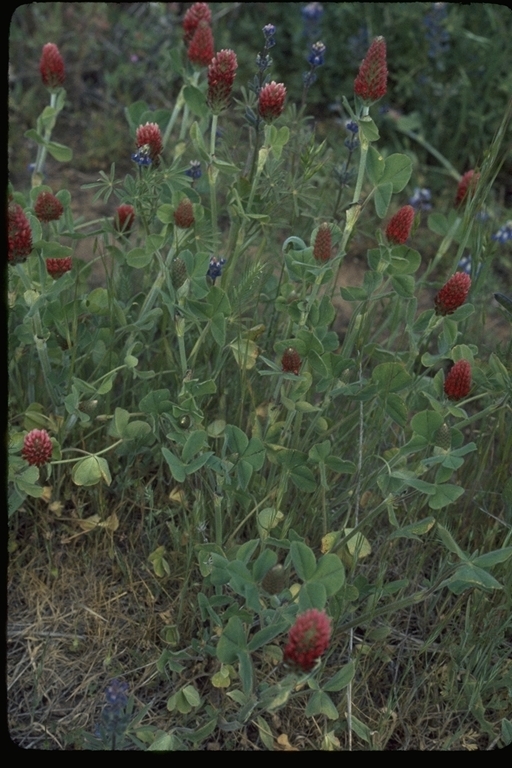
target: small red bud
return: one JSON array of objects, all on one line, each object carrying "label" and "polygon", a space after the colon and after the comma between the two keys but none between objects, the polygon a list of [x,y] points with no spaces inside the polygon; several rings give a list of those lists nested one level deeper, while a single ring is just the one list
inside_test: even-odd
[{"label": "small red bud", "polygon": [[437,294],[434,301],[436,310],[436,314],[444,316],[451,314],[459,307],[465,303],[471,286],[471,278],[465,272],[456,272],[440,290]]},{"label": "small red bud", "polygon": [[386,235],[391,244],[404,244],[407,240],[410,234],[415,214],[414,208],[409,205],[403,207],[392,217],[387,226],[386,231]]},{"label": "small red bud", "polygon": [[292,373],[296,375],[299,375],[301,364],[301,359],[297,351],[294,348],[290,347],[285,350],[281,361],[282,367],[282,371],[286,373]]},{"label": "small red bud", "polygon": [[449,399],[457,401],[463,399],[469,394],[471,387],[471,368],[470,363],[466,360],[460,360],[453,365],[446,378],[444,385],[444,392]]}]

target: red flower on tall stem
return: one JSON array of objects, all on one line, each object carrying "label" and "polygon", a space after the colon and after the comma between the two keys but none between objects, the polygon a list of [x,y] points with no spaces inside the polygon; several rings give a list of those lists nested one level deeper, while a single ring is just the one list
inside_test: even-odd
[{"label": "red flower on tall stem", "polygon": [[284,109],[284,103],[286,96],[286,88],[284,84],[273,81],[263,86],[260,91],[258,99],[258,110],[259,114],[264,121],[268,122],[272,121],[281,115]]},{"label": "red flower on tall stem", "polygon": [[57,46],[51,42],[43,46],[40,64],[40,71],[43,83],[48,88],[53,89],[63,85],[65,76],[64,62]]},{"label": "red flower on tall stem", "polygon": [[187,55],[191,63],[201,67],[209,65],[214,56],[214,41],[212,32],[209,24],[205,21],[200,21],[194,34],[187,51]]},{"label": "red flower on tall stem", "polygon": [[365,101],[370,102],[375,102],[387,93],[387,78],[388,74],[386,58],[386,44],[384,38],[379,35],[372,43],[360,67],[359,72],[354,82],[354,93]]},{"label": "red flower on tall stem", "polygon": [[208,69],[208,81],[207,102],[214,114],[218,114],[228,106],[229,100],[231,93],[238,64],[236,54],[231,49],[222,49],[212,60]]}]

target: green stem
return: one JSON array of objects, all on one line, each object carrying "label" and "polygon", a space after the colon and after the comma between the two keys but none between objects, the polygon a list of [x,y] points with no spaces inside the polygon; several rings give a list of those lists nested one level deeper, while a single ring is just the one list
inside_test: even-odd
[{"label": "green stem", "polygon": [[217,221],[216,183],[218,172],[217,168],[214,167],[213,162],[215,158],[215,149],[218,115],[214,114],[212,117],[212,121],[210,139],[210,164],[208,170],[208,176],[210,188],[210,199],[211,217],[212,237],[215,249],[218,244]]},{"label": "green stem", "polygon": [[[85,454],[89,457],[92,456],[96,457],[104,454],[110,451],[122,443],[124,439],[121,439],[104,449],[96,453],[92,454],[89,453]],[[51,462],[52,465],[58,465],[70,463],[76,463],[79,461],[83,460],[81,456],[78,458],[70,459],[54,461]],[[77,448],[73,450],[78,450]]]},{"label": "green stem", "polygon": [[[34,181],[38,176],[42,176],[44,166],[46,158],[48,152],[47,145],[51,138],[52,131],[52,127],[48,126],[45,130],[44,137],[44,144],[38,146],[36,161],[34,170],[32,176],[32,181],[34,186]],[[52,92],[50,96],[50,107],[55,108],[57,97],[56,93]]]},{"label": "green stem", "polygon": [[163,148],[165,148],[177,118],[185,102],[183,94],[184,88],[186,86],[182,86],[177,98],[176,103],[168,123],[165,129],[164,134],[162,140]]}]

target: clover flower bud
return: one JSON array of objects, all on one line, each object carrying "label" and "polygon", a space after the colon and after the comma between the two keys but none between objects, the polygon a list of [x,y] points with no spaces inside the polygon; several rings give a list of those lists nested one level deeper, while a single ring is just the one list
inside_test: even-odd
[{"label": "clover flower bud", "polygon": [[290,630],[287,644],[284,650],[284,662],[294,665],[304,672],[310,672],[316,661],[328,648],[332,631],[330,618],[322,611],[311,609],[297,617],[295,624]]},{"label": "clover flower bud", "polygon": [[25,436],[21,455],[29,464],[39,467],[49,462],[53,451],[53,446],[47,431],[43,430],[34,429]]},{"label": "clover flower bud", "polygon": [[464,272],[456,272],[440,290],[437,294],[434,301],[435,304],[436,314],[444,316],[451,314],[459,307],[465,303],[471,286],[471,279],[469,275]]},{"label": "clover flower bud", "polygon": [[124,204],[117,208],[114,217],[114,226],[117,231],[127,234],[131,231],[135,220],[135,211],[132,205]]},{"label": "clover flower bud", "polygon": [[163,148],[162,137],[160,127],[155,123],[147,123],[138,127],[136,133],[136,145],[140,154],[146,154],[152,162],[157,163],[162,152]]},{"label": "clover flower bud", "polygon": [[481,175],[473,170],[468,170],[462,177],[458,185],[457,191],[454,203],[455,208],[460,207],[460,206],[468,196],[473,195],[480,176]]},{"label": "clover flower bud", "polygon": [[283,84],[273,81],[263,86],[259,93],[258,102],[258,110],[261,117],[264,121],[268,122],[272,121],[281,115],[284,109],[284,103],[286,96],[286,88]]},{"label": "clover flower bud", "polygon": [[460,360],[453,365],[446,378],[444,384],[444,392],[449,399],[457,401],[462,399],[469,394],[471,387],[471,368],[470,363],[466,360]]},{"label": "clover flower bud", "polygon": [[197,2],[190,7],[185,14],[183,22],[184,36],[185,45],[189,45],[200,22],[203,21],[210,25],[211,19],[211,12],[207,3]]},{"label": "clover flower bud", "polygon": [[290,347],[285,350],[281,360],[282,370],[285,373],[292,373],[296,375],[299,375],[301,365],[302,361],[297,351],[292,347]]},{"label": "clover flower bud", "polygon": [[375,102],[387,93],[387,79],[388,73],[386,59],[386,44],[384,38],[380,36],[373,41],[360,67],[359,72],[354,82],[354,93],[366,102]]},{"label": "clover flower bud", "polygon": [[72,266],[72,257],[66,257],[64,258],[50,258],[46,259],[46,266],[48,274],[55,280],[57,279],[67,272],[71,270]]},{"label": "clover flower bud", "polygon": [[330,228],[328,223],[323,223],[318,230],[315,240],[313,251],[314,259],[320,262],[326,262],[330,260],[332,253],[332,237]]},{"label": "clover flower bud", "polygon": [[189,46],[187,50],[187,55],[191,63],[201,67],[208,66],[214,56],[214,40],[211,28],[206,21],[200,21],[197,27]]},{"label": "clover flower bud", "polygon": [[386,235],[391,244],[404,244],[407,240],[410,234],[415,214],[414,208],[410,205],[408,205],[401,208],[390,220],[386,229]]},{"label": "clover flower bud", "polygon": [[44,191],[39,194],[34,207],[34,211],[39,221],[46,223],[54,220],[58,220],[62,214],[64,210],[62,203],[51,192]]},{"label": "clover flower bud", "polygon": [[229,102],[238,64],[236,54],[231,49],[223,49],[213,58],[208,68],[208,81],[207,102],[213,113],[218,114],[228,107]]},{"label": "clover flower bud", "polygon": [[185,229],[189,229],[195,222],[193,207],[191,201],[187,198],[183,198],[174,212],[174,219],[176,226]]},{"label": "clover flower bud", "polygon": [[24,261],[27,256],[32,252],[32,232],[27,218],[21,206],[17,203],[11,202],[8,206],[8,262],[13,265]]},{"label": "clover flower bud", "polygon": [[40,64],[40,71],[43,83],[48,89],[54,89],[63,85],[65,77],[64,63],[58,48],[54,43],[48,43],[43,46]]}]

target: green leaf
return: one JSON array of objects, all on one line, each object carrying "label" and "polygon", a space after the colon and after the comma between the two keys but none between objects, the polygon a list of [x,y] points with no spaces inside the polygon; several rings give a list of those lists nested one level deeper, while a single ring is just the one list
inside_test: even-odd
[{"label": "green leaf", "polygon": [[385,183],[392,183],[392,190],[394,194],[403,190],[409,181],[412,171],[412,161],[407,155],[395,153],[386,157],[384,171],[380,179],[379,186]]},{"label": "green leaf", "polygon": [[190,85],[186,85],[183,89],[183,96],[187,105],[192,113],[196,116],[202,118],[207,115],[209,110],[207,105],[205,96],[203,92],[194,86]]},{"label": "green leaf", "polygon": [[172,410],[172,404],[170,400],[170,393],[168,389],[154,390],[140,400],[139,405],[140,410],[148,414],[159,415],[163,413],[170,413]]},{"label": "green leaf", "polygon": [[399,395],[390,392],[385,399],[384,406],[387,414],[398,424],[402,427],[406,427],[407,423],[408,409],[405,403]]},{"label": "green leaf", "polygon": [[465,489],[459,486],[450,484],[442,484],[444,485],[437,486],[435,495],[429,497],[429,507],[436,510],[444,507],[454,502],[463,494]]},{"label": "green leaf", "polygon": [[423,437],[430,442],[434,442],[436,432],[443,423],[443,419],[442,415],[434,411],[425,410],[418,413],[411,419],[411,426],[416,434]]},{"label": "green leaf", "polygon": [[321,684],[324,691],[330,691],[332,692],[339,691],[348,685],[353,680],[355,673],[355,666],[353,661],[352,661],[340,668],[333,677],[325,683]]},{"label": "green leaf", "polygon": [[371,733],[370,728],[363,723],[357,718],[352,714],[351,720],[352,728],[358,737],[367,743],[372,745],[372,737]]},{"label": "green leaf", "polygon": [[258,715],[256,718],[256,722],[258,729],[260,738],[267,750],[272,751],[274,750],[274,740],[271,728],[266,722],[263,717]]},{"label": "green leaf", "polygon": [[126,254],[126,262],[129,266],[138,269],[146,268],[153,258],[153,254],[148,252],[143,248],[138,247],[131,250]]},{"label": "green leaf", "polygon": [[377,127],[373,120],[368,116],[366,116],[359,119],[359,129],[361,133],[367,142],[371,143],[378,140],[379,136],[379,132]]},{"label": "green leaf", "polygon": [[253,652],[272,641],[278,635],[287,631],[289,627],[289,622],[285,619],[280,619],[279,621],[260,630],[252,637],[247,647],[249,652]]},{"label": "green leaf", "polygon": [[412,379],[406,370],[404,365],[400,363],[388,362],[376,366],[372,373],[372,379],[378,385],[380,393],[397,392],[409,386]]},{"label": "green leaf", "polygon": [[390,181],[386,183],[380,183],[378,187],[375,189],[374,200],[375,209],[378,217],[382,219],[385,217],[390,203],[393,190],[393,185]]},{"label": "green leaf", "polygon": [[301,586],[299,594],[299,611],[304,612],[312,608],[316,608],[318,610],[323,610],[327,602],[327,592],[324,584],[317,582],[307,582]]},{"label": "green leaf", "polygon": [[60,162],[69,162],[72,160],[73,154],[72,150],[68,147],[59,143],[53,141],[49,141],[46,145],[49,152],[53,158]]},{"label": "green leaf", "polygon": [[194,430],[189,436],[183,448],[181,458],[183,462],[188,463],[205,445],[207,441],[206,438],[206,433],[202,430]]},{"label": "green leaf", "polygon": [[428,228],[436,234],[443,236],[447,235],[450,229],[450,224],[447,219],[445,215],[441,213],[433,213],[428,216]]},{"label": "green leaf", "polygon": [[198,707],[201,702],[201,698],[198,692],[195,687],[191,685],[186,685],[182,690],[183,695],[184,695],[188,702],[192,707]]},{"label": "green leaf", "polygon": [[75,484],[81,486],[93,486],[103,479],[109,486],[111,483],[111,477],[107,461],[101,457],[92,455],[81,460],[74,465],[72,473],[72,479]]},{"label": "green leaf", "polygon": [[319,581],[325,586],[328,598],[339,592],[345,581],[345,574],[343,565],[338,556],[331,554],[325,554],[319,561],[316,569],[313,575],[307,581],[314,582]]},{"label": "green leaf", "polygon": [[448,550],[455,554],[464,561],[468,560],[467,556],[461,549],[455,541],[448,530],[439,523],[437,525],[437,531],[442,542]]},{"label": "green leaf", "polygon": [[501,740],[505,746],[512,744],[512,722],[505,718],[503,718],[501,728]]},{"label": "green leaf", "polygon": [[466,563],[458,568],[453,576],[445,582],[449,589],[456,595],[460,594],[467,589],[477,587],[485,590],[502,589],[504,588],[497,580],[484,570],[476,567],[470,563]]},{"label": "green leaf", "polygon": [[301,542],[294,541],[291,545],[290,550],[291,558],[297,575],[304,581],[308,581],[313,575],[317,568],[315,555],[311,549],[305,544]]},{"label": "green leaf", "polygon": [[277,562],[277,554],[274,550],[264,549],[256,560],[253,566],[253,577],[256,582],[261,581],[266,574]]},{"label": "green leaf", "polygon": [[[258,530],[261,539],[266,539],[269,535],[271,530],[277,526],[284,516],[280,511],[273,507],[267,507],[260,511],[258,514],[257,522]],[[270,550],[264,550],[268,552]]]},{"label": "green leaf", "polygon": [[420,521],[405,526],[394,531],[388,536],[388,540],[391,540],[399,538],[413,539],[417,539],[418,535],[422,535],[428,532],[435,525],[436,521],[434,517],[427,517]]},{"label": "green leaf", "polygon": [[239,663],[239,672],[244,694],[248,695],[251,693],[253,685],[253,670],[252,661],[250,655],[247,651],[240,651],[237,655]]},{"label": "green leaf", "polygon": [[380,180],[384,171],[385,161],[383,157],[377,149],[370,145],[368,152],[366,163],[366,172],[371,183],[376,187]]},{"label": "green leaf", "polygon": [[403,245],[396,245],[392,247],[391,256],[391,260],[390,265],[387,270],[387,273],[391,275],[397,275],[412,274],[416,272],[421,263],[421,256],[419,252],[413,249]]},{"label": "green leaf", "polygon": [[408,299],[414,297],[415,287],[415,279],[410,275],[396,275],[392,277],[392,284],[395,291],[400,297]]},{"label": "green leaf", "polygon": [[236,616],[232,616],[229,620],[217,644],[216,655],[221,662],[231,664],[238,660],[238,654],[247,650],[246,636],[244,628],[240,618]]},{"label": "green leaf", "polygon": [[367,297],[367,291],[362,287],[341,287],[340,290],[341,297],[346,301],[364,301]]},{"label": "green leaf", "polygon": [[332,455],[326,458],[325,463],[328,468],[337,473],[350,474],[354,474],[356,470],[356,466],[354,462],[347,460],[343,460],[338,457]]},{"label": "green leaf", "polygon": [[162,453],[170,469],[174,479],[178,482],[184,482],[186,475],[186,470],[185,466],[178,457],[177,457],[170,451],[166,447],[161,447]]},{"label": "green leaf", "polygon": [[507,547],[502,549],[493,551],[476,557],[471,559],[473,565],[483,568],[488,568],[500,563],[504,562],[512,556],[512,547]]},{"label": "green leaf", "polygon": [[322,714],[332,720],[335,720],[339,718],[339,713],[328,694],[323,691],[315,691],[311,696],[306,707],[305,714],[308,717]]}]

